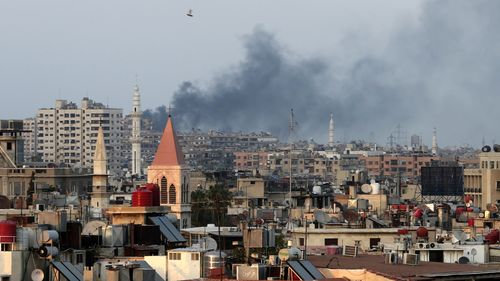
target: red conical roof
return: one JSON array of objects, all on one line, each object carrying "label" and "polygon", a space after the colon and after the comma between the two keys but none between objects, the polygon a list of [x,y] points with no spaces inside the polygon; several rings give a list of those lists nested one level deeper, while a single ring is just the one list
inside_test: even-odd
[{"label": "red conical roof", "polygon": [[177,138],[174,130],[171,116],[169,116],[162,136],[153,161],[151,166],[178,166],[184,164],[184,157],[181,149],[177,141]]}]

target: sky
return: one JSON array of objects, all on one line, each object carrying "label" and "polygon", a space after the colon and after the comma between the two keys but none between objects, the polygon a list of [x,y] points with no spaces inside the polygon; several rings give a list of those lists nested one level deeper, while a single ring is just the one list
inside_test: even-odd
[{"label": "sky", "polygon": [[[490,142],[500,138],[495,122],[499,119],[500,80],[495,76],[499,73],[500,35],[496,30],[500,23],[500,3],[493,1],[331,1],[233,1],[155,1],[93,1],[14,1],[0,0],[0,78],[1,88],[0,119],[28,118],[35,115],[37,108],[53,107],[55,99],[66,99],[79,103],[84,96],[129,112],[133,87],[137,81],[141,90],[143,109],[153,109],[161,105],[172,106],[179,129],[195,128],[240,131],[269,131],[284,139],[287,135],[288,112],[293,108],[298,122],[298,137],[326,143],[329,113],[335,116],[336,140],[368,139],[370,135],[383,145],[399,123],[408,135],[419,134],[425,143],[430,144],[433,126],[437,127],[439,145],[480,145],[483,138]],[[189,9],[193,10],[194,17],[185,16]]]}]

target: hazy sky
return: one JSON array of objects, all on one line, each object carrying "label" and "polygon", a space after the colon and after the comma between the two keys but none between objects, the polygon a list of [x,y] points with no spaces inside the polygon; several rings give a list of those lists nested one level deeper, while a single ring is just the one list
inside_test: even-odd
[{"label": "hazy sky", "polygon": [[[285,134],[288,108],[296,107],[302,139],[311,137],[325,143],[329,111],[336,115],[337,138],[367,138],[372,131],[379,143],[385,143],[386,138],[399,122],[411,134],[421,134],[429,144],[433,126],[438,126],[439,143],[452,145],[479,144],[483,136],[489,141],[500,137],[496,125],[500,111],[496,110],[500,87],[497,83],[499,50],[497,31],[500,11],[495,1],[372,1],[166,1],[67,1],[14,1],[0,0],[0,80],[1,86],[0,119],[29,118],[41,107],[52,107],[58,98],[79,102],[84,95],[128,112],[137,73],[142,96],[143,109],[174,104],[185,127],[218,127],[222,129],[245,130],[244,124],[254,123],[247,128]],[[226,111],[234,110],[234,123],[226,120],[204,116],[202,108],[212,112],[229,97],[252,97],[257,92],[263,93],[253,105],[238,109],[237,100],[224,106]],[[275,81],[269,87],[261,86],[262,80],[251,78],[251,73],[263,71],[266,60],[276,58],[278,63],[267,75]],[[275,101],[259,113],[255,108],[267,103],[267,97]],[[200,104],[187,109],[191,97]],[[264,116],[258,120],[248,116],[252,112]],[[303,97],[298,93],[285,95],[295,89],[303,90]],[[281,119],[268,112],[276,107]],[[191,8],[195,17],[184,15]],[[457,124],[465,119],[463,127]]]}]

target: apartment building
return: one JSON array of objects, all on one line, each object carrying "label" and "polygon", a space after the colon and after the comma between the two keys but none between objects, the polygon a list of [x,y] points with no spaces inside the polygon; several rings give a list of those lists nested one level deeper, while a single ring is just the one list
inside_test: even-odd
[{"label": "apartment building", "polygon": [[470,198],[473,202],[473,206],[481,207],[484,211],[490,203],[496,204],[500,204],[500,152],[494,151],[484,151],[479,154],[480,169],[464,169],[464,194]]},{"label": "apartment building", "polygon": [[36,130],[36,119],[34,118],[28,118],[23,120],[23,130],[25,131],[22,136],[22,137],[24,141],[24,162],[29,162],[36,161],[37,159],[36,146],[37,142],[36,139],[37,135]]},{"label": "apartment building", "polygon": [[403,177],[410,179],[412,179],[420,176],[420,171],[421,167],[429,166],[432,160],[440,160],[440,157],[427,155],[410,155],[388,154],[383,155],[369,156],[361,156],[360,158],[364,163],[369,176],[389,176],[393,177],[398,176],[398,172]]},{"label": "apartment building", "polygon": [[64,100],[56,100],[55,108],[43,108],[38,110],[36,117],[36,151],[40,155],[43,162],[59,164],[66,164],[76,167],[91,167],[92,165],[96,139],[99,126],[102,126],[105,140],[108,160],[108,169],[113,173],[118,173],[124,164],[123,149],[123,109],[111,108],[88,98],[84,98],[79,108],[75,103]]}]

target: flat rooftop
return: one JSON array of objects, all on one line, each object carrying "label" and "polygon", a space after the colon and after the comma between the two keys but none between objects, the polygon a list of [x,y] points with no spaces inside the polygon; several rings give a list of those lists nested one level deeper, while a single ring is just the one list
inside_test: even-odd
[{"label": "flat rooftop", "polygon": [[488,276],[488,278],[500,278],[500,269],[497,264],[496,267],[491,267],[468,264],[458,264],[431,262],[419,262],[419,265],[393,264],[386,264],[383,255],[360,255],[356,257],[350,257],[339,255],[330,255],[326,256],[308,256],[308,260],[318,268],[343,269],[365,269],[370,272],[388,277],[388,278],[401,279],[407,280],[410,276],[412,280],[427,280],[437,278],[444,278],[456,276]]}]

